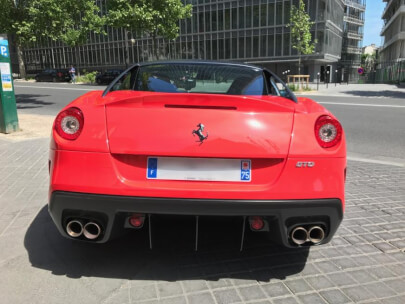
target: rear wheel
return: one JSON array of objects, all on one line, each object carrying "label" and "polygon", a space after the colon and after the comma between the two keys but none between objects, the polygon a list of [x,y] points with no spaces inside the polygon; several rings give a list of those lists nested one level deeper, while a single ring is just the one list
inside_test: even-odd
[{"label": "rear wheel", "polygon": [[57,78],[55,77],[53,77],[52,80],[53,82],[57,82]]},{"label": "rear wheel", "polygon": [[40,80],[38,76],[36,76],[35,79],[36,82],[40,82]]}]

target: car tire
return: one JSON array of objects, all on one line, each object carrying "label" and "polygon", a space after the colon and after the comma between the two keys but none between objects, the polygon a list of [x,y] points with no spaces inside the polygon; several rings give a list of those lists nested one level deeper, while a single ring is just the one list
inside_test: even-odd
[{"label": "car tire", "polygon": [[41,82],[40,81],[39,77],[35,77],[35,81],[37,82]]},{"label": "car tire", "polygon": [[52,80],[52,82],[55,82],[53,83],[57,82],[57,78],[55,77],[53,77]]}]

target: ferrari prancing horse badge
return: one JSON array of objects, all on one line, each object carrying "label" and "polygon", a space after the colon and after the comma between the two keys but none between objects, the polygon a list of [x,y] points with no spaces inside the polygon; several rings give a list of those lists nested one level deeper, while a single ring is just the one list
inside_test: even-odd
[{"label": "ferrari prancing horse badge", "polygon": [[200,123],[197,125],[198,129],[192,131],[193,136],[197,135],[199,137],[199,141],[197,142],[204,143],[202,142],[208,138],[208,133],[207,131],[205,137],[203,133],[205,126],[201,123]]}]

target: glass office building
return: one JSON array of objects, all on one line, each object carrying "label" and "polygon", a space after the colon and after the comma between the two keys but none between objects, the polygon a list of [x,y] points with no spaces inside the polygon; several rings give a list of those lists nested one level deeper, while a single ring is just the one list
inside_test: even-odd
[{"label": "glass office building", "polygon": [[365,18],[366,0],[345,0],[344,27],[344,33],[341,64],[343,81],[357,81],[360,77],[358,70],[361,66],[362,45],[363,37],[363,33]]},{"label": "glass office building", "polygon": [[[180,21],[180,36],[173,41],[158,38],[158,59],[187,59],[232,60],[251,63],[268,67],[280,75],[285,71],[290,70],[290,75],[298,72],[298,55],[291,42],[289,23],[291,5],[298,5],[298,0],[183,0],[193,5],[193,13],[191,18]],[[148,37],[138,37],[134,31],[127,32],[122,29],[106,28],[107,36],[91,34],[86,44],[74,49],[64,46],[60,42],[40,41],[37,45],[25,50],[25,56],[28,74],[46,68],[61,68],[68,67],[72,64],[81,69],[102,71],[111,68],[124,68],[127,60],[131,63],[156,60],[152,46],[152,39]],[[344,0],[305,0],[306,8],[311,18],[315,23],[311,30],[313,38],[318,40],[314,54],[303,57],[302,74],[310,74],[312,79],[316,79],[317,73],[321,73],[320,78],[323,79],[327,71],[334,71],[341,57],[343,33]],[[106,9],[106,0],[97,1],[103,13]],[[333,80],[333,72],[328,76]]]},{"label": "glass office building", "polygon": [[391,82],[400,83],[405,81],[405,0],[382,0],[387,3],[382,16],[384,24],[381,34],[383,37],[383,43],[380,49],[380,63],[377,72],[377,81],[382,82]]}]

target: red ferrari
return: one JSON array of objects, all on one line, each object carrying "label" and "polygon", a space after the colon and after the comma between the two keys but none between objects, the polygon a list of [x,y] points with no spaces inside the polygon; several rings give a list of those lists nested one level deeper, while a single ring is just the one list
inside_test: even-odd
[{"label": "red ferrari", "polygon": [[298,247],[324,244],[331,240],[343,218],[346,162],[346,147],[343,129],[338,120],[322,106],[307,98],[297,98],[277,76],[267,69],[241,64],[199,61],[172,61],[137,64],[126,70],[103,91],[89,92],[70,103],[56,116],[51,140],[49,166],[50,170],[49,211],[61,234],[72,239],[102,243],[126,229],[148,229],[151,244],[153,218],[162,215],[187,215],[195,218],[196,249],[203,230],[199,232],[199,218],[209,216],[241,218],[241,249],[247,229],[271,236],[287,247]]}]

